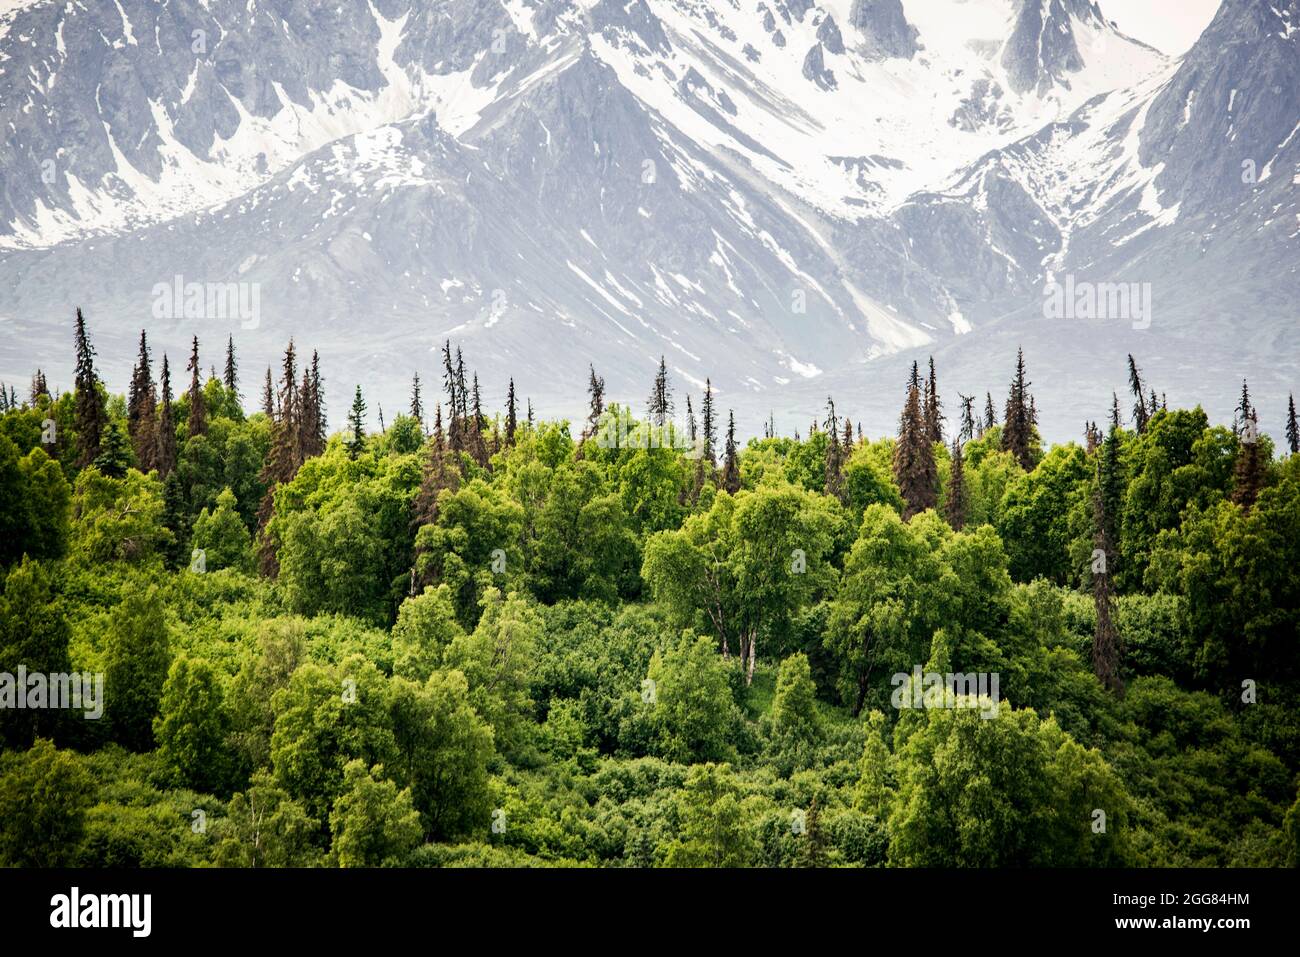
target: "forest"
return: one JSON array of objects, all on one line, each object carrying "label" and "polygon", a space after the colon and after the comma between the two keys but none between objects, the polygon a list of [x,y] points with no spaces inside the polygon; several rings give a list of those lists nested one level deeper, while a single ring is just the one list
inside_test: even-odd
[{"label": "forest", "polygon": [[898,392],[898,434],[870,438],[828,397],[824,417],[788,437],[770,422],[744,444],[709,383],[701,395],[677,390],[662,359],[646,400],[614,402],[590,368],[586,421],[547,420],[509,383],[505,409],[484,409],[479,381],[454,343],[444,344],[436,388],[412,379],[409,407],[371,431],[363,383],[331,389],[347,418],[330,431],[319,356],[288,342],[280,368],[256,374],[247,411],[233,337],[203,356],[196,336],[183,371],[141,343],[125,395],[101,380],[86,317],[76,312],[74,387],[55,395],[38,369],[26,390],[0,386],[0,858],[9,867],[1296,867],[1300,850],[1300,439],[1294,407],[1258,410],[1245,382],[1233,423],[1212,423],[1201,408],[1171,408],[1129,356],[1124,395],[1080,397],[1080,406],[1110,407],[1108,422],[1080,422],[1080,442],[1043,447],[1025,356],[1007,356],[1007,380],[982,396],[942,395],[933,359],[904,382],[870,384]]}]

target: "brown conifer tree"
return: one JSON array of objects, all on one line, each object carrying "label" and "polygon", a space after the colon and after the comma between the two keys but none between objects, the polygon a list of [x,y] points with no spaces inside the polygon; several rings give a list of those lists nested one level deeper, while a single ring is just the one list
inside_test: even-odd
[{"label": "brown conifer tree", "polygon": [[929,373],[925,391],[924,406],[924,411],[927,439],[932,443],[943,442],[943,426],[944,418],[937,388],[937,380],[934,360],[932,355],[929,359]]},{"label": "brown conifer tree", "polygon": [[604,396],[605,388],[604,380],[594,372],[594,366],[589,365],[589,381],[588,385],[589,403],[589,411],[586,423],[583,430],[581,439],[583,443],[597,436],[601,428],[601,421],[605,408]]},{"label": "brown conifer tree", "polygon": [[1259,446],[1258,428],[1253,409],[1240,430],[1238,455],[1235,461],[1232,500],[1248,512],[1252,508],[1267,480],[1268,462]]},{"label": "brown conifer tree", "polygon": [[271,428],[271,447],[260,477],[267,490],[260,505],[258,515],[259,541],[259,569],[263,575],[273,577],[278,574],[278,544],[268,532],[266,526],[273,513],[275,489],[281,484],[291,481],[303,461],[301,447],[301,413],[294,342],[290,339],[283,359],[277,414]]},{"label": "brown conifer tree", "polygon": [[900,420],[899,434],[894,450],[893,464],[894,476],[904,502],[903,519],[909,519],[914,515],[935,506],[937,501],[937,470],[933,453],[933,445],[929,442],[918,382],[914,378],[908,388],[907,398]]},{"label": "brown conifer tree", "polygon": [[191,372],[191,379],[188,392],[189,408],[187,431],[190,437],[206,434],[207,428],[207,409],[200,374],[199,356],[197,335],[192,338],[192,350],[187,370]]},{"label": "brown conifer tree", "polygon": [[153,463],[161,478],[166,479],[175,468],[177,459],[176,426],[172,406],[173,399],[168,359],[164,353],[160,382],[160,402],[157,420],[156,436],[157,440]]},{"label": "brown conifer tree", "polygon": [[953,530],[960,531],[964,528],[966,518],[966,497],[964,481],[964,461],[962,443],[958,440],[953,441],[951,451],[951,460],[949,480],[947,484],[944,509],[946,519]]},{"label": "brown conifer tree", "polygon": [[155,467],[154,463],[157,446],[157,426],[156,417],[157,395],[151,372],[151,363],[145,330],[141,330],[138,359],[134,367],[128,396],[127,411],[128,434],[141,472],[147,473]]}]

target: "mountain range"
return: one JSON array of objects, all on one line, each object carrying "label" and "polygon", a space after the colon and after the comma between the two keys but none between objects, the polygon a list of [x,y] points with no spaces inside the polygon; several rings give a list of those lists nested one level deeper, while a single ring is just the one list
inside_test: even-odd
[{"label": "mountain range", "polygon": [[[958,392],[1001,400],[1023,346],[1045,437],[1074,438],[1126,388],[1128,352],[1170,404],[1198,403],[1226,422],[1248,377],[1264,430],[1280,435],[1287,395],[1300,380],[1296,306],[1300,276],[1300,0],[1226,0],[1193,48],[1176,60],[1123,34],[1090,0],[374,0],[344,4],[287,0],[19,0],[0,11],[0,380],[22,383],[41,364],[55,386],[71,383],[72,313],[84,308],[110,385],[124,389],[140,328],[176,360],[196,334],[213,365],[235,335],[248,397],[289,338],[320,352],[336,426],[355,382],[390,416],[404,407],[412,373],[436,383],[443,340],[460,345],[496,408],[511,377],[542,414],[582,416],[589,364],[606,379],[608,396],[641,404],[664,355],[679,398],[711,383],[747,435],[770,416],[786,431],[820,418],[826,397],[873,435],[894,429],[911,363],[934,356],[949,420],[956,420]],[[188,312],[173,291],[198,287],[202,302]]]}]

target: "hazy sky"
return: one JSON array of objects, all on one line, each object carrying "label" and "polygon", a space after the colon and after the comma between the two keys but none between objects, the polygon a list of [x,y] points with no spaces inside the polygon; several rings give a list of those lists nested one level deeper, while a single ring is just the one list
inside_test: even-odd
[{"label": "hazy sky", "polygon": [[1115,22],[1123,32],[1154,47],[1171,56],[1179,56],[1189,48],[1212,19],[1220,4],[1220,0],[1098,0],[1104,15]]}]

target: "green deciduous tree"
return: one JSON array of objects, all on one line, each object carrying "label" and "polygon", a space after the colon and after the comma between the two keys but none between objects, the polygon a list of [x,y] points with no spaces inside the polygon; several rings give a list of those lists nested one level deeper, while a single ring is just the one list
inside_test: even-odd
[{"label": "green deciduous tree", "polygon": [[155,585],[142,592],[128,593],[111,614],[104,649],[105,671],[105,717],[109,721],[114,739],[132,750],[149,750],[154,746],[153,722],[159,711],[159,705],[170,662],[170,631],[166,621],[162,597]]},{"label": "green deciduous tree", "polygon": [[753,863],[756,849],[746,824],[741,802],[741,794],[730,765],[708,763],[690,768],[680,800],[680,830],[678,838],[660,849],[663,861],[667,867],[714,868],[746,867]]},{"label": "green deciduous tree", "polygon": [[24,752],[0,753],[0,865],[44,868],[68,866],[73,862],[84,827],[85,812],[95,801],[95,782],[75,753],[57,750],[47,739],[37,739],[32,748]]},{"label": "green deciduous tree", "polygon": [[153,721],[154,737],[157,742],[159,758],[174,784],[203,792],[221,792],[229,782],[231,763],[226,740],[231,723],[224,706],[224,695],[218,674],[207,661],[178,657],[171,665],[161,696],[160,713]]},{"label": "green deciduous tree", "polygon": [[650,719],[656,735],[656,751],[667,759],[682,762],[724,760],[734,756],[732,741],[741,718],[731,694],[725,664],[718,656],[711,641],[705,637],[696,637],[688,631],[673,645],[654,654],[647,673],[654,693],[649,696]]},{"label": "green deciduous tree", "polygon": [[210,512],[207,508],[203,509],[195,521],[191,535],[191,547],[204,550],[206,570],[214,571],[223,568],[232,568],[251,573],[253,561],[251,537],[237,510],[237,501],[230,489],[226,487],[218,497],[216,509]]},{"label": "green deciduous tree", "polygon": [[397,752],[390,770],[410,791],[415,808],[420,812],[423,833],[439,841],[465,837],[481,828],[491,809],[486,767],[494,752],[493,730],[471,707],[467,680],[458,670],[433,672],[423,686],[400,678],[393,679],[390,704]]},{"label": "green deciduous tree", "polygon": [[420,817],[413,805],[409,789],[399,790],[393,782],[384,778],[384,769],[379,764],[368,770],[363,760],[354,759],[344,766],[342,790],[330,814],[330,829],[332,837],[332,856],[340,867],[369,867],[398,865],[419,845],[421,836]]}]

